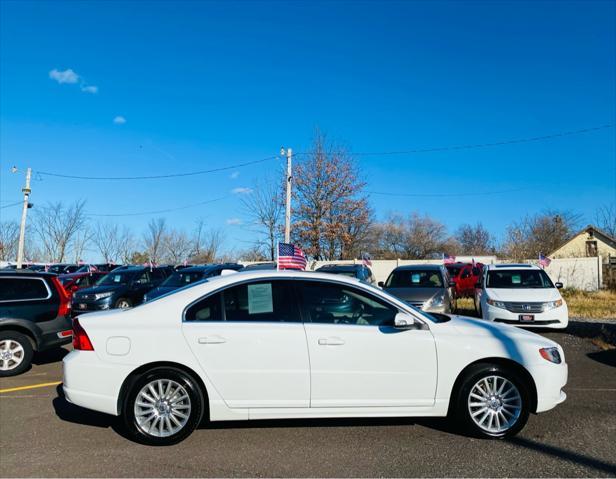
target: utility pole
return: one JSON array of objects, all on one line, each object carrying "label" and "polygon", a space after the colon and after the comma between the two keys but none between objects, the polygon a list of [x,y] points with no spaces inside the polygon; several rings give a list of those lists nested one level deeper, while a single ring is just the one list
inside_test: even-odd
[{"label": "utility pole", "polygon": [[[290,232],[291,210],[291,190],[292,168],[292,149],[287,147],[286,152],[287,164],[286,187],[286,199],[285,222],[285,228],[284,243],[290,243]],[[281,147],[281,155],[285,156],[285,149]]]},{"label": "utility pole", "polygon": [[28,208],[30,207],[29,198],[31,191],[30,185],[31,175],[31,168],[28,168],[26,175],[26,183],[24,188],[21,189],[24,194],[24,200],[21,220],[19,242],[18,247],[17,266],[16,264],[17,269],[21,269],[23,264],[24,247],[25,239],[25,232],[27,213]]}]

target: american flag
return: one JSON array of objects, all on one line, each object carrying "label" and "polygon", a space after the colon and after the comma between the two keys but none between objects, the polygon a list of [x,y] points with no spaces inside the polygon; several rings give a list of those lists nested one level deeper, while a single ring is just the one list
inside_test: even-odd
[{"label": "american flag", "polygon": [[551,262],[551,260],[549,257],[545,256],[541,253],[539,255],[539,265],[540,265],[544,268],[549,266]]},{"label": "american flag", "polygon": [[95,272],[99,271],[98,270],[98,268],[94,265],[89,265],[89,271],[90,273]]},{"label": "american flag", "polygon": [[362,254],[362,264],[365,266],[372,266],[372,262],[369,253],[366,252]]},{"label": "american flag", "polygon": [[279,243],[278,248],[278,269],[294,269],[305,270],[307,263],[305,256],[301,249],[294,245],[289,243]]},{"label": "american flag", "polygon": [[450,264],[455,263],[456,259],[456,257],[444,253],[443,256],[443,263],[446,264]]}]

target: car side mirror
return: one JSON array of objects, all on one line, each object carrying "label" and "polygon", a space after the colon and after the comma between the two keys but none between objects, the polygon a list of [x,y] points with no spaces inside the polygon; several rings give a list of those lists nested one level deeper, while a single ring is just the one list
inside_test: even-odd
[{"label": "car side mirror", "polygon": [[395,315],[394,321],[394,327],[397,329],[418,329],[418,324],[414,318],[410,315],[406,313],[400,312]]},{"label": "car side mirror", "polygon": [[564,286],[562,282],[556,282],[555,285],[556,288],[559,289],[563,288]]},{"label": "car side mirror", "polygon": [[456,282],[454,281],[450,281],[449,283],[449,287],[456,287]]},{"label": "car side mirror", "polygon": [[384,287],[384,283],[383,281],[379,281],[378,284],[378,286],[382,288]]}]

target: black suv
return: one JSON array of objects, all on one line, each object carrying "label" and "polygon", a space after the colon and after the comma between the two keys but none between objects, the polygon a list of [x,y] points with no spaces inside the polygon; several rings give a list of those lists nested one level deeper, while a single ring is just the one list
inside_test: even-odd
[{"label": "black suv", "polygon": [[73,295],[72,305],[73,309],[73,315],[95,311],[107,310],[116,308],[125,309],[132,307],[141,303],[146,293],[160,284],[170,275],[174,272],[172,267],[121,266],[99,279],[93,287],[81,289]]},{"label": "black suv", "polygon": [[229,270],[238,271],[244,268],[242,265],[235,263],[225,263],[221,264],[209,264],[201,266],[195,266],[183,268],[177,271],[157,287],[148,292],[144,298],[144,302],[160,296],[193,283],[212,277],[221,275],[222,270]]},{"label": "black suv", "polygon": [[59,347],[72,341],[72,324],[70,318],[70,298],[54,274],[24,270],[0,271],[0,377],[13,376],[21,373],[29,368],[35,351],[42,351]]},{"label": "black suv", "polygon": [[376,282],[373,274],[370,268],[361,264],[329,264],[321,267],[316,270],[318,272],[343,275],[356,278],[363,282],[374,285]]}]

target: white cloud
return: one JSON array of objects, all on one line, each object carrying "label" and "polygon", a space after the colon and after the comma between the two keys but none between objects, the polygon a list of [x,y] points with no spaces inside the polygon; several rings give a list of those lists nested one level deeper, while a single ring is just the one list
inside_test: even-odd
[{"label": "white cloud", "polygon": [[239,171],[235,171],[231,173],[230,176],[231,179],[237,179],[239,177],[240,173]]},{"label": "white cloud", "polygon": [[243,187],[238,187],[233,189],[230,191],[234,194],[248,194],[252,192],[252,190],[251,188]]},{"label": "white cloud", "polygon": [[82,86],[81,89],[82,92],[90,93],[94,94],[98,93],[98,87],[96,86]]},{"label": "white cloud", "polygon": [[113,119],[113,123],[119,125],[127,123],[125,117],[118,115]]},{"label": "white cloud", "polygon": [[80,78],[78,74],[69,68],[68,70],[61,71],[54,69],[49,72],[49,77],[54,80],[61,84],[67,83],[72,84],[79,82]]},{"label": "white cloud", "polygon": [[229,225],[241,225],[242,223],[242,221],[238,218],[230,218],[226,220],[226,224]]}]

